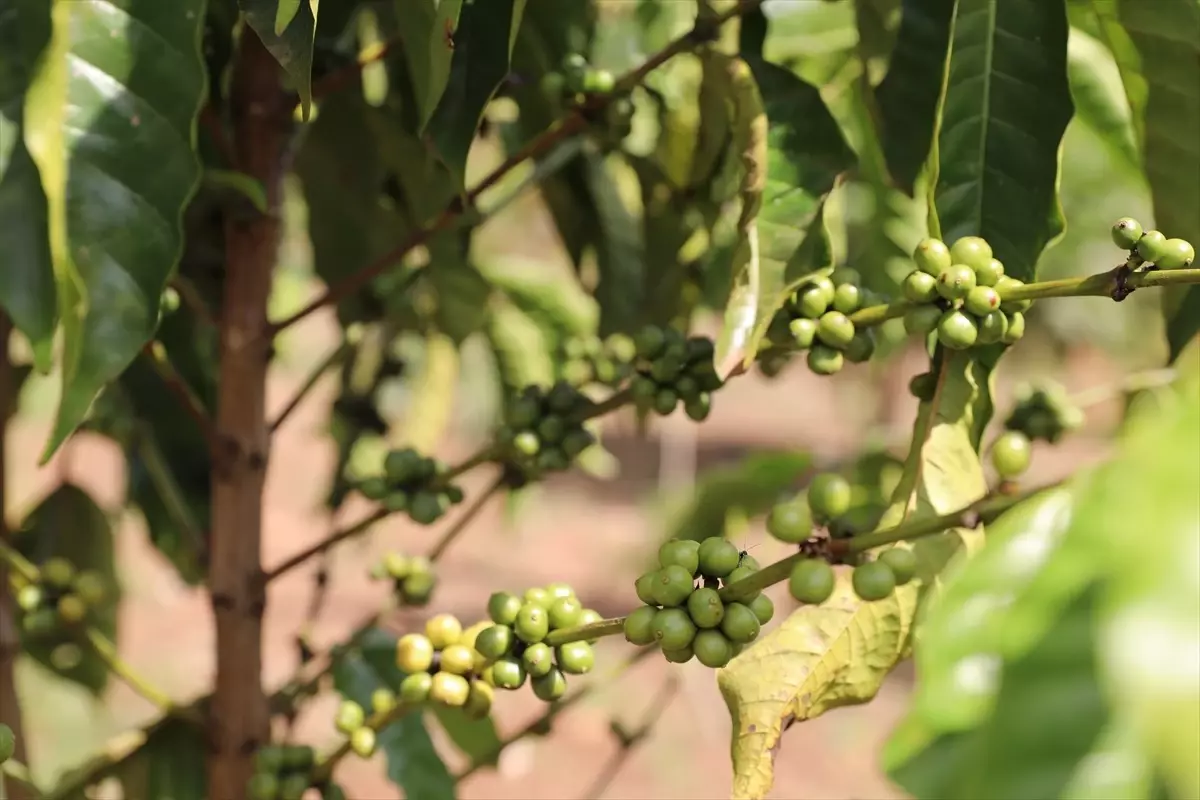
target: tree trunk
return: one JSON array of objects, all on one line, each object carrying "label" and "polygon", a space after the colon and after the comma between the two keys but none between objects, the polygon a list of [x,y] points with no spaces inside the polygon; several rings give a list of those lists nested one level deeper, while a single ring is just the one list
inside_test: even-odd
[{"label": "tree trunk", "polygon": [[280,233],[279,206],[289,121],[276,63],[251,29],[242,32],[229,95],[237,169],[261,183],[268,197],[269,213],[247,215],[244,208],[228,210],[225,223],[226,273],[223,302],[218,402],[216,424],[218,441],[214,443],[211,551],[209,582],[216,625],[217,671],[214,696],[210,707],[209,730],[213,749],[208,768],[208,797],[235,800],[244,797],[255,751],[269,736],[269,713],[261,681],[262,620],[265,602],[260,556],[263,493],[269,452],[269,435],[265,412],[266,375],[272,346],[267,331],[267,304]]},{"label": "tree trunk", "polygon": [[[16,738],[16,747],[13,758],[27,765],[26,745],[21,711],[15,685],[15,666],[20,647],[12,596],[9,587],[7,569],[0,563],[0,721],[11,728]],[[6,523],[6,434],[8,422],[16,406],[16,388],[8,355],[12,322],[0,311],[0,538],[7,538],[9,534]],[[8,799],[23,800],[29,796],[21,785],[7,781]]]}]

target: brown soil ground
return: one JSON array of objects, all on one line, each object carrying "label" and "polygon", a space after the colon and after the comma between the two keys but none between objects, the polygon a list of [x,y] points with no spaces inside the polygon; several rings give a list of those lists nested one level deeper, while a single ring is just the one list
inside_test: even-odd
[{"label": "brown soil ground", "polygon": [[[441,583],[435,606],[470,619],[478,618],[490,591],[568,580],[588,603],[606,614],[620,614],[631,606],[630,586],[643,559],[661,539],[652,505],[659,481],[660,442],[655,432],[645,441],[636,438],[627,424],[614,425],[608,441],[623,465],[619,479],[603,482],[572,474],[553,481],[508,525],[499,503],[487,509],[470,534],[455,544],[440,568]],[[596,796],[593,786],[616,749],[608,728],[613,717],[634,725],[670,679],[679,681],[680,690],[643,744],[615,772],[605,798],[716,798],[729,796],[729,719],[710,671],[693,664],[680,667],[650,658],[608,691],[562,715],[552,737],[511,747],[497,769],[478,772],[461,789],[464,798],[564,798]],[[895,374],[869,390],[853,373],[824,381],[797,367],[772,384],[749,375],[721,393],[712,420],[701,427],[678,423],[675,439],[695,435],[698,470],[729,463],[755,449],[805,448],[826,464],[847,456],[870,435],[902,436],[914,407],[903,386],[920,361],[909,356],[895,362]],[[148,543],[139,519],[121,519],[117,550],[124,590],[119,646],[127,661],[178,698],[192,697],[211,683],[213,669],[211,616],[204,593],[184,588]],[[898,795],[877,768],[878,749],[904,708],[912,673],[907,667],[899,671],[869,706],[838,711],[788,730],[778,755],[774,798],[884,798]],[[272,456],[265,515],[264,563],[271,565],[324,536],[332,525],[318,507],[333,455],[320,429],[331,393],[315,393],[283,429]],[[148,718],[152,709],[116,681],[99,704],[76,692],[64,692],[31,666],[19,672],[37,771],[44,776],[82,760],[98,741]],[[122,493],[118,455],[104,442],[82,439],[45,470],[32,468],[47,429],[35,414],[15,427],[9,455],[15,482],[12,493],[15,512],[64,474],[88,487],[111,508]],[[362,579],[368,564],[387,548],[421,550],[438,532],[395,522],[381,525],[365,540],[338,548],[332,562],[332,587],[316,628],[317,640],[328,644],[378,606],[384,596],[378,586]],[[266,683],[278,686],[297,665],[291,638],[304,619],[312,590],[312,570],[305,568],[272,585],[266,622]],[[1052,479],[1098,457],[1117,408],[1093,408],[1088,429],[1056,448],[1038,451],[1031,483]],[[368,763],[347,761],[338,776],[354,799],[398,797],[378,758]],[[1094,352],[1076,352],[1057,375],[1072,390],[1112,381],[1116,369]],[[323,746],[332,741],[332,696],[315,701],[298,722],[301,737]],[[539,703],[523,692],[501,697],[495,715],[502,731],[515,731],[539,713]],[[272,377],[271,403],[280,406],[306,371],[300,359]],[[1007,367],[1000,395],[1022,374],[1045,369],[1045,360],[1032,355]],[[475,443],[452,438],[441,453],[450,460],[469,451]],[[621,659],[621,643],[606,639],[600,655],[606,664]],[[776,586],[777,620],[790,608]],[[478,490],[488,476],[472,474],[467,489]],[[768,542],[756,556],[773,554]],[[323,345],[302,348],[320,354]]]}]

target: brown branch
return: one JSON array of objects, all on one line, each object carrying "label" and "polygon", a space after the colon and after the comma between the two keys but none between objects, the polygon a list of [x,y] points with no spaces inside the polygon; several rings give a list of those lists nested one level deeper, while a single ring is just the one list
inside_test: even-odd
[{"label": "brown branch", "polygon": [[279,67],[256,34],[247,29],[240,39],[232,71],[230,105],[238,169],[265,187],[268,214],[225,213],[224,228],[227,267],[221,315],[219,390],[216,419],[220,448],[214,453],[212,471],[211,557],[208,578],[216,629],[216,681],[208,718],[208,797],[242,798],[253,771],[253,755],[270,737],[268,699],[261,684],[263,619],[266,600],[260,565],[264,487],[270,446],[265,404],[270,341],[262,335],[268,328],[267,307],[281,232],[278,210],[292,124],[285,107]]},{"label": "brown branch", "polygon": [[519,165],[530,159],[544,156],[562,142],[587,128],[590,120],[603,111],[614,98],[638,85],[652,72],[675,56],[691,49],[701,42],[708,41],[720,25],[759,6],[762,0],[740,0],[735,7],[713,19],[698,21],[691,31],[676,39],[635,69],[620,78],[612,94],[588,96],[582,104],[574,107],[560,120],[509,157],[463,196],[452,201],[431,223],[410,235],[407,240],[361,269],[329,287],[325,293],[297,312],[271,326],[271,333],[275,335],[327,305],[336,305],[365,286],[381,274],[401,261],[411,250],[426,243],[435,235],[450,228],[469,210],[473,208],[479,197]]},{"label": "brown branch", "polygon": [[598,800],[604,795],[628,760],[652,731],[678,693],[681,685],[678,675],[673,674],[666,679],[663,687],[645,713],[639,726],[632,732],[620,735],[620,746],[589,787],[581,796],[582,800]]}]

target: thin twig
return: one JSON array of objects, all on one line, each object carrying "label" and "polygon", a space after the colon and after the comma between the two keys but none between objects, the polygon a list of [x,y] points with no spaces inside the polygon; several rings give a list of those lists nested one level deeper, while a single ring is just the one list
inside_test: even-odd
[{"label": "thin twig", "polygon": [[562,700],[552,705],[540,716],[519,730],[502,740],[487,753],[475,759],[454,778],[457,785],[482,768],[495,764],[500,755],[508,748],[519,741],[538,734],[549,726],[557,716],[596,692],[608,687],[617,681],[630,669],[638,663],[658,651],[653,647],[642,647],[615,667],[603,674],[598,676],[575,692]]},{"label": "thin twig", "polygon": [[187,306],[201,323],[210,328],[219,328],[218,323],[211,309],[205,301],[193,282],[188,278],[182,275],[177,275],[170,281],[170,287],[176,291],[183,305]]},{"label": "thin twig", "polygon": [[1131,374],[1114,383],[1091,387],[1070,396],[1069,400],[1072,405],[1081,409],[1096,405],[1127,394],[1170,386],[1178,377],[1178,371],[1173,368],[1161,368]]},{"label": "thin twig", "polygon": [[327,305],[335,305],[353,294],[385,271],[401,261],[411,250],[426,243],[435,235],[450,228],[464,213],[473,209],[478,198],[515,168],[527,160],[543,156],[565,140],[587,129],[590,120],[605,109],[614,98],[640,84],[649,74],[675,56],[689,50],[699,42],[707,40],[720,25],[759,6],[762,0],[740,0],[732,9],[710,20],[699,21],[693,29],[675,40],[618,80],[611,94],[588,96],[582,105],[572,108],[566,115],[509,157],[463,196],[452,201],[430,224],[412,233],[407,240],[358,271],[329,287],[327,291],[308,305],[292,315],[270,326],[270,334],[275,335]]},{"label": "thin twig", "polygon": [[607,791],[627,761],[650,734],[680,690],[681,683],[677,674],[672,674],[666,680],[663,687],[656,696],[653,703],[643,716],[641,723],[633,732],[621,736],[619,749],[610,759],[585,792],[581,796],[581,800],[599,800]]},{"label": "thin twig", "polygon": [[270,433],[274,434],[278,429],[296,409],[307,395],[314,389],[326,372],[341,364],[352,352],[352,348],[349,342],[344,342],[331,353],[316,366],[312,370],[307,378],[269,426]]},{"label": "thin twig", "polygon": [[459,516],[455,521],[444,533],[429,552],[428,556],[431,562],[435,562],[440,559],[457,538],[461,535],[478,515],[489,500],[505,486],[504,476],[500,476],[481,493]]},{"label": "thin twig", "polygon": [[178,373],[168,359],[165,349],[160,342],[152,341],[143,346],[142,353],[149,361],[166,386],[196,423],[212,452],[216,452],[216,445],[220,440],[212,417],[191,388]]}]

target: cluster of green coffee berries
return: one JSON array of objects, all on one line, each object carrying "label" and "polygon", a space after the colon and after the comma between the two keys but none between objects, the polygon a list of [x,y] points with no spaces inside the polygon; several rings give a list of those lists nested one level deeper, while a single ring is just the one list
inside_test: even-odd
[{"label": "cluster of green coffee berries", "polygon": [[[465,629],[459,619],[449,614],[438,614],[427,620],[424,632],[405,634],[397,641],[396,664],[406,675],[398,689],[398,696],[386,689],[377,690],[370,701],[375,714],[388,714],[399,705],[407,708],[420,706],[431,702],[442,706],[462,709],[470,718],[482,718],[489,715],[494,697],[492,687],[483,677],[484,661],[475,649],[476,637],[491,624],[480,622]],[[339,714],[339,729],[352,737],[350,745],[354,746],[353,731],[362,727],[363,710],[344,702],[345,715]]]},{"label": "cluster of green coffee berries", "polygon": [[1192,265],[1195,259],[1195,249],[1191,243],[1181,238],[1168,238],[1158,230],[1145,231],[1141,223],[1133,218],[1125,217],[1114,223],[1111,232],[1112,239],[1117,246],[1130,252],[1129,265],[1135,268],[1145,265],[1150,265],[1157,269],[1168,270],[1186,268]]},{"label": "cluster of green coffee berries", "polygon": [[558,370],[558,378],[575,387],[582,387],[593,383],[613,387],[621,383],[632,373],[636,352],[634,341],[627,335],[616,332],[603,340],[594,336],[569,338],[562,342]]},{"label": "cluster of green coffee berries", "polygon": [[30,583],[15,573],[10,574],[16,596],[16,602],[22,613],[21,624],[26,634],[36,637],[55,633],[63,628],[86,624],[89,616],[104,603],[107,593],[105,582],[99,573],[91,570],[76,571],[73,565],[65,559],[53,556],[39,567],[38,582]]},{"label": "cluster of green coffee berries", "polygon": [[[562,104],[579,103],[589,96],[610,95],[616,87],[616,79],[610,71],[591,66],[586,58],[578,53],[571,53],[564,58],[558,70],[546,73],[541,79],[540,88],[547,100],[557,105]],[[623,95],[612,98],[606,110],[607,121],[621,139],[630,133],[634,107],[630,98]]]},{"label": "cluster of green coffee berries", "polygon": [[711,410],[711,393],[722,386],[722,381],[717,374],[713,363],[715,348],[711,338],[700,336],[689,337],[672,327],[648,326],[638,333],[634,339],[637,358],[635,375],[630,385],[630,391],[635,404],[641,412],[652,411],[662,416],[670,415],[681,402],[687,416],[696,422],[706,419]]},{"label": "cluster of green coffee berries", "polygon": [[1032,440],[1043,440],[1052,444],[1057,442],[1063,434],[1079,428],[1084,422],[1083,412],[1073,404],[1063,387],[1050,381],[1036,385],[1023,384],[1016,389],[1014,407],[1004,424],[1006,429],[1020,432]]},{"label": "cluster of green coffee berries", "polygon": [[372,568],[371,575],[376,580],[392,580],[394,594],[399,604],[406,606],[425,606],[429,601],[436,586],[437,581],[432,562],[426,556],[411,556],[397,552],[390,552]]},{"label": "cluster of green coffee berries", "polygon": [[548,391],[537,385],[526,386],[507,406],[503,423],[497,435],[498,442],[504,451],[504,458],[512,479],[530,480],[544,474],[568,469],[581,453],[595,443],[595,436],[584,426],[584,417],[592,405],[591,401],[576,388],[565,381],[558,381]]},{"label": "cluster of green coffee berries", "polygon": [[[771,510],[767,520],[767,531],[775,538],[785,543],[805,545],[813,536],[817,525],[835,537],[848,533],[848,527],[837,524],[851,511],[853,488],[843,476],[825,472],[813,477],[803,499],[797,497],[778,504]],[[889,596],[896,587],[908,583],[915,575],[918,564],[912,551],[904,547],[890,547],[873,559],[860,555],[852,571],[851,584],[856,594],[864,601],[880,600]],[[788,584],[790,595],[800,603],[818,605],[828,600],[835,590],[836,576],[833,567],[825,560],[815,557],[799,561],[793,568]]]},{"label": "cluster of green coffee berries", "polygon": [[446,465],[432,458],[421,455],[411,448],[389,450],[384,460],[382,475],[365,478],[357,484],[357,488],[368,499],[380,502],[387,510],[395,513],[404,512],[415,522],[421,525],[429,525],[441,518],[451,507],[461,502],[464,496],[461,488],[453,485],[441,485],[440,476],[445,473]]},{"label": "cluster of green coffee berries", "polygon": [[859,364],[870,359],[875,350],[874,336],[869,329],[857,329],[849,316],[859,309],[874,302],[875,298],[860,285],[861,277],[856,270],[844,266],[828,274],[814,274],[803,281],[772,320],[767,336],[772,346],[764,352],[760,361],[760,370],[770,378],[780,372],[794,350],[807,351],[807,362],[810,370],[819,375],[829,375],[839,372],[847,361]]},{"label": "cluster of green coffee berries", "polygon": [[534,693],[541,700],[551,702],[560,699],[567,690],[567,675],[581,675],[590,672],[594,665],[592,642],[576,641],[553,647],[545,641],[551,632],[598,622],[602,617],[597,611],[584,608],[571,587],[565,584],[553,584],[546,587],[531,588],[521,596],[499,591],[489,598],[488,611],[491,623],[477,634],[474,646],[479,657],[485,661],[484,679],[498,688],[512,690],[520,689],[528,679]]},{"label": "cluster of green coffee berries", "polygon": [[643,574],[634,582],[637,595],[644,604],[625,618],[624,631],[626,640],[636,645],[657,644],[669,662],[684,663],[694,658],[707,667],[721,668],[759,635],[761,629],[774,615],[773,602],[759,590],[739,593],[736,598],[722,598],[721,590],[758,572],[759,564],[723,537],[711,537],[702,541],[673,539],[663,544],[658,552],[658,569]]},{"label": "cluster of green coffee berries", "polygon": [[300,745],[278,745],[270,744],[260,748],[255,756],[255,770],[249,781],[247,792],[248,800],[300,800],[312,785],[312,773],[316,755],[311,747]]},{"label": "cluster of green coffee berries", "polygon": [[998,343],[1013,344],[1025,334],[1024,312],[1030,307],[1030,300],[1001,300],[1001,294],[1024,283],[1005,274],[1003,264],[994,257],[990,244],[979,236],[964,236],[949,247],[939,239],[927,238],[918,244],[912,256],[917,268],[907,276],[902,285],[903,296],[912,306],[904,315],[904,327],[911,334],[924,336],[936,331],[938,341],[946,347],[955,350]]}]

